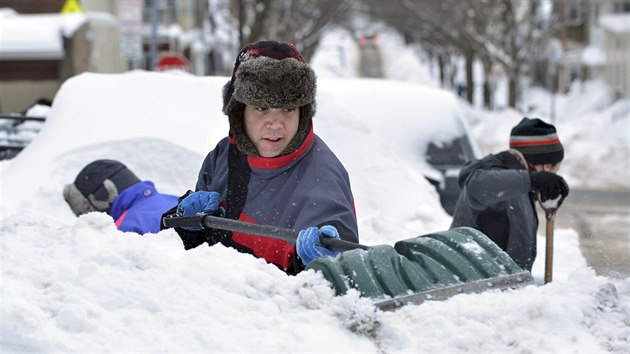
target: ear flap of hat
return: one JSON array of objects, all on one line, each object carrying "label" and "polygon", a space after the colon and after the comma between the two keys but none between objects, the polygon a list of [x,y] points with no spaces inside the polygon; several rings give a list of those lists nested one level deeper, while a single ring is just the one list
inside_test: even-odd
[{"label": "ear flap of hat", "polygon": [[63,194],[64,198],[69,205],[74,214],[78,216],[94,211],[105,212],[109,212],[109,211],[114,200],[119,194],[117,188],[111,180],[106,179],[98,190],[85,197],[74,184],[69,184],[64,187]]},{"label": "ear flap of hat", "polygon": [[314,103],[300,107],[300,118],[298,128],[296,134],[292,140],[281,154],[282,155],[290,154],[298,149],[302,145],[311,129],[312,123],[312,118],[315,113],[315,107]]},{"label": "ear flap of hat", "polygon": [[238,150],[248,155],[258,156],[258,152],[252,141],[248,138],[246,131],[244,119],[245,104],[232,99],[227,112],[230,129],[230,135],[234,141]]},{"label": "ear flap of hat", "polygon": [[64,187],[63,191],[63,195],[65,200],[69,205],[74,214],[78,216],[85,214],[92,211],[96,211],[90,204],[88,200],[77,188],[74,184],[69,184]]},{"label": "ear flap of hat", "polygon": [[231,80],[229,80],[223,87],[222,91],[223,101],[223,105],[222,110],[224,114],[229,115],[228,112],[228,108],[227,110],[228,104],[229,104],[233,94],[234,88]]},{"label": "ear flap of hat", "polygon": [[103,186],[100,188],[93,194],[88,195],[88,199],[90,203],[97,211],[108,212],[111,208],[111,206],[114,200],[119,194],[115,184],[110,179],[106,179],[103,183]]}]

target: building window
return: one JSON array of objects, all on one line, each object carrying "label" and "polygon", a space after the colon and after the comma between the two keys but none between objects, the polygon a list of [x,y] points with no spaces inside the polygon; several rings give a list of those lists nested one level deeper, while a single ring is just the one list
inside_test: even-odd
[{"label": "building window", "polygon": [[168,25],[176,23],[177,9],[175,0],[144,0],[144,21],[147,23],[151,23],[151,13],[153,5],[157,6],[157,22],[163,25]]},{"label": "building window", "polygon": [[584,17],[581,1],[579,0],[574,0],[567,2],[567,19],[569,24],[574,26],[583,24],[583,15]]}]

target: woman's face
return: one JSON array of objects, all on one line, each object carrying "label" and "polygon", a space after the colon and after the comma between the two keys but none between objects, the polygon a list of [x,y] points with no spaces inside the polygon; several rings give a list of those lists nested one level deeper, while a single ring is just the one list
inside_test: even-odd
[{"label": "woman's face", "polygon": [[298,131],[300,108],[269,108],[255,107],[247,105],[245,109],[244,116],[246,134],[256,148],[260,156],[269,158],[279,156],[285,149]]}]

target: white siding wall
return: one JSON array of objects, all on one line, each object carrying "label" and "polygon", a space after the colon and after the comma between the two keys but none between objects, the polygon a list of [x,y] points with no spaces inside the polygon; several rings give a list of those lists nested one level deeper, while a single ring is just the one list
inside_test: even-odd
[{"label": "white siding wall", "polygon": [[606,54],[607,62],[604,68],[604,77],[606,81],[624,97],[630,98],[630,32],[613,32],[606,29],[604,39],[604,49]]}]

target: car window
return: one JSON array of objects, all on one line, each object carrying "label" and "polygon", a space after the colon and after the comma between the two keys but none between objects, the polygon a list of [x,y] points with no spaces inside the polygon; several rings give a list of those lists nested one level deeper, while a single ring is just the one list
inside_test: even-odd
[{"label": "car window", "polygon": [[466,150],[466,139],[464,136],[460,136],[450,141],[442,142],[430,142],[427,147],[425,158],[427,162],[437,168],[451,166],[460,166],[471,159],[470,153]]}]

